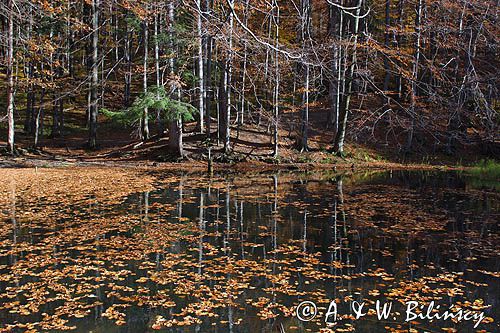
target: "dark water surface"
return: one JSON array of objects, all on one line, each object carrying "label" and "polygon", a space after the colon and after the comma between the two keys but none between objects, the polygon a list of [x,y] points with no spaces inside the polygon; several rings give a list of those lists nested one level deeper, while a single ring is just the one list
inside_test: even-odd
[{"label": "dark water surface", "polygon": [[[470,177],[454,172],[411,172],[396,171],[345,176],[291,173],[217,176],[211,179],[187,175],[163,175],[152,190],[109,201],[94,195],[71,197],[71,192],[28,199],[16,191],[8,208],[3,206],[0,224],[0,331],[57,331],[68,329],[78,332],[272,332],[476,332],[499,332],[500,287],[500,195],[497,184],[479,184]],[[441,312],[452,306],[483,312],[486,318],[475,330],[473,322],[420,319],[405,323],[404,301],[426,304],[434,300]],[[371,310],[364,318],[353,320],[352,301],[365,302],[365,310],[374,309],[376,300],[394,303],[390,318],[378,320]],[[316,303],[319,312],[312,322],[300,322],[295,315],[295,306],[306,300]],[[331,327],[324,323],[324,312],[332,300],[337,300],[340,319]]]}]

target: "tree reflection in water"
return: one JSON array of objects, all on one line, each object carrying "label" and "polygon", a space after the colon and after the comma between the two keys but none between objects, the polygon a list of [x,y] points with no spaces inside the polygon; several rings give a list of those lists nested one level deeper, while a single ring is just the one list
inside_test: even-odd
[{"label": "tree reflection in water", "polygon": [[[77,187],[67,193],[54,193],[48,188],[37,194],[29,193],[26,187],[16,188],[16,182],[8,183],[7,210],[2,210],[1,247],[1,329],[68,330],[101,332],[163,330],[167,332],[190,331],[199,332],[302,331],[326,328],[321,315],[311,322],[300,322],[294,316],[294,307],[302,300],[315,301],[323,314],[331,299],[339,301],[339,312],[347,316],[333,328],[343,330],[378,331],[414,328],[436,331],[453,327],[461,332],[473,331],[469,324],[439,321],[404,324],[404,318],[380,322],[372,315],[356,321],[346,317],[353,314],[348,302],[400,301],[415,300],[423,302],[434,300],[444,307],[452,304],[484,310],[489,317],[498,318],[498,232],[499,202],[496,190],[471,188],[463,175],[452,173],[398,172],[343,176],[323,174],[282,173],[269,175],[233,175],[199,179],[188,174],[159,177],[152,189],[112,197],[79,191]],[[497,323],[486,323],[484,329],[495,330]]]}]

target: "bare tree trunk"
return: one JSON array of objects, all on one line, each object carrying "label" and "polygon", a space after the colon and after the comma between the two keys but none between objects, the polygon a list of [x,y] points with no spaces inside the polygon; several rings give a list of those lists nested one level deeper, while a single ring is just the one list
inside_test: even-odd
[{"label": "bare tree trunk", "polygon": [[[160,65],[159,52],[160,47],[159,44],[159,26],[161,19],[159,12],[155,11],[154,16],[154,31],[155,53],[155,61],[156,81],[156,85],[157,91],[162,84],[161,81]],[[163,120],[161,118],[161,110],[157,108],[156,118],[157,124],[158,134],[161,138],[164,130]],[[159,90],[157,94],[157,99],[159,99]]]},{"label": "bare tree trunk", "polygon": [[[168,148],[169,152],[175,156],[182,158],[184,156],[183,145],[183,129],[182,118],[170,120],[169,127],[169,137]],[[168,45],[172,53],[174,49],[174,30],[175,18],[174,5],[174,1],[170,0],[168,4],[168,29],[169,41]],[[176,94],[176,98],[179,99],[181,98],[181,86],[174,83],[174,86],[171,87],[172,92]],[[175,74],[175,65],[174,58],[170,57],[169,61],[169,65],[170,75],[173,78]]]},{"label": "bare tree trunk", "polygon": [[[61,130],[62,104],[62,97],[58,87],[57,89],[57,83],[54,82],[54,78],[55,79],[62,77],[62,69],[59,64],[55,68],[54,61],[54,54],[51,52],[49,57],[50,61],[50,70],[52,74],[50,79],[53,86],[54,86],[52,108],[53,106],[52,121],[52,130],[50,136],[52,138],[60,137],[62,133]],[[50,35],[52,40],[53,36],[53,32],[51,29]],[[58,62],[57,59],[57,53],[56,54],[56,62]],[[56,52],[58,51],[56,47]]]},{"label": "bare tree trunk", "polygon": [[[28,88],[26,106],[26,111],[25,116],[26,118],[24,124],[24,132],[27,134],[32,134],[33,132],[34,109],[34,104],[35,94],[33,90],[33,85],[29,83]],[[29,66],[28,73],[32,73],[33,68],[32,68],[31,64],[27,65]],[[32,79],[32,74],[28,74],[28,79]]]},{"label": "bare tree trunk", "polygon": [[[385,7],[385,28],[384,41],[384,45],[387,51],[389,49],[390,29],[390,10],[391,2],[390,0],[386,0]],[[391,76],[390,71],[390,67],[389,60],[388,56],[384,56],[384,64],[385,74],[383,90],[388,91],[389,89],[389,85]]]},{"label": "bare tree trunk", "polygon": [[[248,51],[248,45],[246,40],[244,40],[243,53],[242,84],[241,88],[240,101],[240,106],[237,117],[238,131],[240,126],[244,124],[244,114],[246,99],[245,101],[246,79],[247,73]],[[248,26],[249,12],[249,0],[245,0],[244,21],[245,26]]]},{"label": "bare tree trunk", "polygon": [[[143,90],[146,95],[148,88],[147,74],[148,70],[148,49],[149,45],[148,41],[149,37],[149,23],[147,17],[144,23],[144,47],[143,70]],[[148,109],[146,106],[143,111],[142,120],[142,140],[149,140],[149,116]]]},{"label": "bare tree trunk", "polygon": [[301,151],[308,151],[308,140],[309,118],[309,97],[310,71],[310,67],[307,63],[305,66],[305,73],[304,84],[305,84],[303,96],[302,120],[301,133]]},{"label": "bare tree trunk", "polygon": [[125,64],[126,68],[125,70],[124,94],[124,98],[123,103],[125,107],[130,107],[131,84],[132,76],[131,70],[132,64],[131,54],[132,42],[132,33],[130,30],[130,26],[127,21],[128,13],[126,15],[125,39],[124,52]]},{"label": "bare tree trunk", "polygon": [[[398,6],[399,6],[398,10],[399,12],[398,17],[399,33],[399,37],[395,39],[397,40],[397,45],[398,51],[399,53],[403,45],[403,41],[402,37],[404,28],[404,16],[403,18],[404,12],[404,6],[405,0],[399,0]],[[398,95],[398,97],[400,100],[402,96],[403,84],[403,75],[401,71],[401,69],[396,79],[396,83]]]},{"label": "bare tree trunk", "polygon": [[454,75],[454,83],[455,87],[460,87],[459,91],[456,95],[457,101],[457,107],[452,110],[452,114],[447,128],[449,137],[448,136],[447,151],[450,155],[452,153],[455,139],[455,133],[453,133],[457,128],[460,122],[460,112],[466,99],[465,92],[463,92],[464,88],[464,82],[466,78],[461,78],[459,71],[461,47],[461,43],[463,39],[464,25],[464,21],[467,5],[467,1],[463,1],[463,8],[460,16],[458,33],[457,34],[457,40],[455,60]]},{"label": "bare tree trunk", "polygon": [[218,118],[217,116],[218,126],[217,142],[219,145],[220,139],[225,138],[226,129],[229,125],[226,125],[226,118],[224,115],[227,108],[227,103],[226,82],[227,78],[226,67],[226,61],[222,61],[220,64],[220,70],[219,68],[220,76],[219,81],[217,98],[218,102]]},{"label": "bare tree trunk", "polygon": [[357,59],[357,47],[359,27],[360,13],[363,2],[363,0],[358,0],[358,2],[354,17],[354,24],[353,35],[354,39],[350,65],[349,66],[349,77],[347,78],[347,82],[341,108],[339,123],[339,129],[335,138],[334,147],[334,152],[339,155],[343,154],[345,136],[346,132],[347,122],[352,92],[352,84],[354,76],[356,63]]},{"label": "bare tree trunk", "polygon": [[279,126],[279,87],[280,83],[279,58],[279,32],[280,16],[280,12],[279,5],[277,0],[275,0],[274,5],[276,13],[274,17],[275,25],[275,45],[276,49],[275,54],[275,73],[274,96],[274,144],[273,155],[276,159],[279,155],[278,147],[279,143],[279,132],[278,134]]},{"label": "bare tree trunk", "polygon": [[[308,141],[309,119],[309,105],[310,71],[310,64],[302,64],[303,69],[304,73],[304,90],[302,102],[303,102],[302,114],[301,135],[301,143],[300,145],[301,151],[308,151]],[[310,22],[311,4],[310,0],[301,0],[301,34],[302,48],[304,53],[309,47],[306,45],[310,38]]]},{"label": "bare tree trunk", "polygon": [[[43,126],[40,125],[42,124],[43,125],[43,119],[44,111],[43,106],[45,94],[45,89],[46,88],[42,87],[40,97],[40,102],[37,113],[34,120],[34,148],[38,147],[39,141],[39,136],[42,131],[41,130],[41,126],[43,130]],[[41,71],[43,74],[43,62],[41,65]]]},{"label": "bare tree trunk", "polygon": [[330,111],[328,115],[327,127],[333,124],[333,133],[336,134],[338,127],[338,110],[337,105],[338,83],[337,77],[339,70],[339,59],[338,61],[339,53],[339,48],[338,44],[336,40],[334,40],[336,34],[340,27],[338,22],[340,18],[339,10],[332,5],[330,5],[329,10],[329,21],[328,25],[329,29],[328,33],[332,43],[331,50],[331,63],[332,61],[331,70],[331,77],[329,83],[329,91]]},{"label": "bare tree trunk", "polygon": [[210,117],[212,93],[212,82],[211,78],[212,68],[212,45],[213,41],[211,36],[208,36],[206,43],[207,54],[206,67],[207,69],[205,78],[206,96],[205,102],[206,118],[206,130],[207,138],[210,142],[211,138],[211,117]]},{"label": "bare tree trunk", "polygon": [[92,0],[92,48],[91,63],[90,92],[90,99],[89,114],[90,118],[89,127],[89,138],[88,145],[90,149],[95,149],[97,146],[97,133],[98,99],[97,90],[99,81],[98,72],[98,52],[99,30],[99,16],[100,0]]},{"label": "bare tree trunk", "polygon": [[[174,5],[173,0],[170,0],[168,4],[168,27],[169,41],[168,45],[171,53],[174,49],[174,41],[173,43],[174,35],[174,22],[175,18],[174,9]],[[170,75],[173,76],[174,74],[174,69],[175,65],[173,56],[169,58]]]},{"label": "bare tree trunk", "polygon": [[[266,45],[266,50],[264,78],[263,97],[264,103],[269,100],[268,95],[268,81],[269,75],[270,51],[270,47]],[[267,21],[268,36],[268,40],[271,40],[272,34],[272,18],[270,15]],[[262,109],[266,108],[262,105],[259,111],[258,124],[259,127],[261,125],[262,115]],[[266,4],[266,9],[269,4],[270,3]]]},{"label": "bare tree trunk", "polygon": [[[74,37],[75,32],[72,28],[71,21],[71,14],[72,0],[68,0],[67,15],[66,25],[67,31],[66,36],[67,34],[67,47],[66,49],[67,53],[66,55],[68,72],[70,77],[74,79],[74,56],[72,52],[73,51]],[[30,19],[32,19],[32,15],[31,13],[32,9],[30,6]]]},{"label": "bare tree trunk", "polygon": [[172,120],[170,124],[169,133],[169,148],[170,152],[176,156],[181,157],[181,159],[184,155],[183,149],[182,126],[182,120],[178,119],[180,120]]},{"label": "bare tree trunk", "polygon": [[118,63],[119,59],[120,59],[119,54],[120,56],[119,43],[119,20],[117,15],[119,6],[118,5],[117,0],[113,0],[110,6],[111,6],[110,9],[112,12],[111,24],[113,28],[114,53],[115,57],[115,63]]},{"label": "bare tree trunk", "polygon": [[[226,61],[225,72],[224,88],[226,97],[226,109],[224,110],[225,116],[224,147],[224,151],[226,154],[230,152],[230,130],[231,108],[231,96],[232,74],[232,60],[233,32],[233,19],[234,21],[232,10],[229,15],[229,29],[228,56]],[[234,4],[234,0],[229,0],[232,7]]]},{"label": "bare tree trunk", "polygon": [[[27,60],[25,63],[26,77],[28,81],[27,88],[28,89],[26,99],[26,109],[24,127],[24,132],[28,134],[32,134],[33,130],[34,106],[34,93],[33,84],[31,81],[33,78],[34,70],[33,61],[30,57],[29,52],[26,52],[25,56]],[[30,5],[29,14],[29,22],[28,26],[27,39],[31,41],[31,35],[33,28],[33,10]]]},{"label": "bare tree trunk", "polygon": [[414,58],[412,75],[411,90],[411,99],[410,112],[411,122],[410,127],[408,131],[407,140],[405,149],[408,151],[411,150],[412,145],[413,141],[415,122],[416,114],[416,100],[418,93],[418,88],[417,84],[419,72],[418,72],[421,50],[421,24],[423,4],[423,0],[417,0],[416,8],[415,29],[416,34],[415,45],[415,54]]},{"label": "bare tree trunk", "polygon": [[14,120],[14,77],[13,73],[14,53],[13,39],[14,29],[13,31],[14,24],[14,20],[13,15],[14,7],[13,0],[8,0],[8,9],[7,18],[8,22],[7,41],[7,105],[8,127],[8,143],[9,149],[11,154],[14,154],[14,133],[15,129]]},{"label": "bare tree trunk", "polygon": [[205,113],[204,106],[206,95],[204,84],[205,83],[204,76],[203,46],[203,36],[202,15],[202,11],[201,0],[196,0],[197,12],[197,34],[198,40],[197,44],[198,48],[198,58],[197,60],[198,77],[199,97],[198,95],[199,105],[199,120],[198,125],[200,132],[204,133],[204,119]]},{"label": "bare tree trunk", "polygon": [[[343,47],[341,43],[338,47],[337,69],[336,99],[335,106],[336,107],[335,114],[335,123],[334,128],[335,138],[339,130],[339,122],[341,102],[342,102],[345,85],[345,72],[344,59],[347,54],[343,51]],[[340,14],[339,25],[339,31],[338,33],[339,41],[342,41],[344,36],[344,14],[342,10],[339,10]],[[345,46],[344,50],[347,50]],[[343,4],[343,2],[340,3]]]}]

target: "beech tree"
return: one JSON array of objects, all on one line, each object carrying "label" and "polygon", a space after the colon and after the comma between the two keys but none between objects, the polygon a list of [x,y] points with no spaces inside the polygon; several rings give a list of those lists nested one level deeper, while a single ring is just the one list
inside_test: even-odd
[{"label": "beech tree", "polygon": [[7,67],[7,106],[8,128],[8,143],[9,149],[11,154],[14,154],[15,127],[14,120],[14,75],[13,71],[14,61],[14,0],[8,0],[7,5],[7,48],[6,57]]},{"label": "beech tree", "polygon": [[97,146],[97,122],[99,98],[98,93],[99,75],[98,71],[99,67],[98,61],[99,33],[99,20],[100,0],[92,0],[92,20],[91,43],[91,48],[89,60],[89,67],[91,68],[90,77],[90,84],[89,113],[89,136],[88,145],[90,149],[95,149]]}]

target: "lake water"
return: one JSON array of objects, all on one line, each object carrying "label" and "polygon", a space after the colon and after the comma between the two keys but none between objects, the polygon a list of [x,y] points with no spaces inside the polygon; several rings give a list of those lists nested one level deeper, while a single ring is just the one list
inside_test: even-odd
[{"label": "lake water", "polygon": [[[126,175],[118,180],[101,177],[98,181],[89,176],[57,188],[53,179],[42,184],[21,175],[9,181],[5,178],[0,219],[0,331],[24,332],[71,330],[77,332],[347,332],[499,332],[500,196],[497,182],[486,183],[457,172],[386,171],[341,176],[323,173],[230,174],[211,177],[183,174],[162,174],[152,171],[145,173],[152,182],[143,190],[137,180],[128,182]],[[454,307],[484,313],[485,319],[474,329],[474,322],[420,319],[405,322],[405,304],[409,300],[425,305],[433,301],[441,307],[436,313]],[[296,305],[304,301],[314,302],[319,311],[312,321],[300,321],[295,314]],[[380,321],[374,311],[376,300],[393,305],[391,316]],[[333,299],[338,306],[338,321],[332,325],[325,324],[325,312]],[[366,315],[356,320],[352,305],[363,303]]]}]

